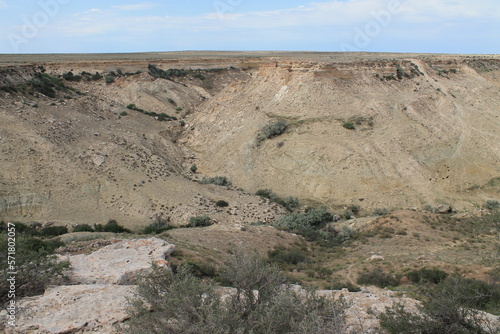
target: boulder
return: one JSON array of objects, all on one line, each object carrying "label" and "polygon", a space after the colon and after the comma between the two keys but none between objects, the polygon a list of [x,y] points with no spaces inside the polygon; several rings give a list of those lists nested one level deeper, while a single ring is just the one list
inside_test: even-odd
[{"label": "boulder", "polygon": [[373,255],[368,259],[371,261],[383,261],[385,260],[383,256],[379,255]]},{"label": "boulder", "polygon": [[147,239],[133,239],[120,241],[102,248],[90,254],[73,255],[68,257],[71,267],[70,271],[67,274],[71,284],[113,284],[128,285],[135,284],[136,278],[140,275],[147,274],[151,269],[152,262],[162,267],[169,267],[169,255],[175,249],[175,245],[169,244],[163,240],[155,237]]},{"label": "boulder", "polygon": [[437,208],[437,212],[441,214],[447,214],[452,212],[452,208],[450,206],[446,205],[439,205]]},{"label": "boulder", "polygon": [[[133,296],[135,286],[113,285],[77,285],[73,286],[58,286],[47,289],[43,296],[24,298],[19,301],[19,312],[16,316],[16,327],[7,326],[4,332],[8,334],[31,333],[51,333],[55,334],[64,333],[119,333],[113,326],[123,321],[129,317],[128,309],[129,305],[127,299]],[[4,310],[0,315],[0,322],[6,316],[6,312]]]}]

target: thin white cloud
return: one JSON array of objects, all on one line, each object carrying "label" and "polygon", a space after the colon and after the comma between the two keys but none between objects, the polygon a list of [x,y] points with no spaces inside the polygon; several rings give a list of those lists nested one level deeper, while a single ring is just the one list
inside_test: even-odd
[{"label": "thin white cloud", "polygon": [[0,9],[9,7],[9,5],[6,0],[0,0]]},{"label": "thin white cloud", "polygon": [[151,2],[143,2],[145,3],[141,3],[126,5],[116,5],[111,7],[124,11],[133,11],[146,10],[151,9],[158,6],[158,4]]},{"label": "thin white cloud", "polygon": [[116,6],[108,10],[93,9],[83,13],[78,14],[78,20],[64,22],[64,32],[69,35],[84,35],[103,34],[111,31],[118,32],[126,32],[136,35],[142,33],[151,33],[173,29],[187,31],[228,31],[241,29],[259,31],[268,29],[289,28],[305,29],[312,27],[353,27],[373,20],[373,13],[390,10],[390,4],[399,3],[398,12],[391,15],[391,20],[397,20],[399,24],[425,22],[448,22],[456,20],[500,20],[500,6],[496,5],[497,0],[351,0],[346,2],[336,1],[315,2],[294,8],[269,11],[233,13],[232,14],[208,13],[204,15],[187,17],[173,16],[147,16],[123,17],[120,11],[124,10],[145,9],[156,4],[148,2],[131,5]]}]

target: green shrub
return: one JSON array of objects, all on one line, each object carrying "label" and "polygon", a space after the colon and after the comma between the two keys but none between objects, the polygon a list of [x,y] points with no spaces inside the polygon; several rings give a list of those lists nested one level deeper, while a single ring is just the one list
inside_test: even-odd
[{"label": "green shrub", "polygon": [[209,226],[212,224],[212,220],[209,216],[203,215],[205,216],[195,216],[190,218],[189,222],[189,226],[192,227],[204,227]]},{"label": "green shrub", "polygon": [[410,271],[407,275],[408,279],[414,283],[429,283],[438,284],[444,280],[448,275],[446,272],[436,268],[428,269],[423,267],[422,269]]},{"label": "green shrub", "polygon": [[62,76],[64,80],[78,82],[82,80],[82,76],[80,75],[75,75],[70,71],[68,72],[63,74]]},{"label": "green shrub", "polygon": [[229,203],[223,200],[219,200],[216,202],[216,206],[219,207],[225,207],[229,206]]},{"label": "green shrub", "polygon": [[120,116],[126,116],[129,114],[125,111],[122,111],[120,114]]},{"label": "green shrub", "polygon": [[258,138],[261,140],[270,139],[280,135],[285,132],[287,128],[287,124],[283,121],[277,121],[276,123],[270,124],[266,126],[261,130]]},{"label": "green shrub", "polygon": [[385,309],[387,310],[379,316],[381,326],[388,334],[398,334],[425,333],[434,334],[477,333],[481,334],[496,333],[500,329],[476,309],[486,307],[493,301],[497,307],[499,302],[498,287],[496,289],[496,295],[486,283],[473,280],[469,280],[459,276],[453,276],[448,278],[441,283],[430,288],[425,293],[425,297],[416,312],[409,311],[401,304],[396,304]]},{"label": "green shrub", "polygon": [[73,228],[73,232],[94,232],[94,230],[90,225],[86,224],[79,224]]},{"label": "green shrub", "polygon": [[425,205],[423,209],[425,209],[423,210],[429,212],[433,212],[435,211],[433,207],[431,205],[427,204],[428,205]]},{"label": "green shrub", "polygon": [[170,116],[165,113],[161,113],[159,114],[155,112],[153,112],[147,111],[137,107],[135,104],[131,104],[127,105],[127,107],[128,109],[136,111],[144,114],[149,116],[157,118],[160,121],[168,121],[177,120],[177,118],[173,116]]},{"label": "green shrub", "polygon": [[131,233],[131,231],[118,224],[116,220],[112,219],[111,218],[104,226],[100,224],[95,224],[93,229],[97,232],[103,232],[122,233]]},{"label": "green shrub", "polygon": [[276,249],[268,251],[268,257],[270,261],[283,264],[290,264],[295,265],[301,262],[306,262],[306,257],[300,249],[296,248],[288,249],[276,248]]},{"label": "green shrub", "polygon": [[358,215],[359,214],[361,209],[359,209],[361,208],[357,205],[352,204],[348,206],[348,210],[350,210],[354,215]]},{"label": "green shrub", "polygon": [[218,176],[214,177],[208,178],[203,178],[203,180],[199,183],[206,184],[212,184],[220,186],[231,186],[232,184],[227,177],[223,176]]},{"label": "green shrub", "polygon": [[315,228],[323,227],[327,223],[331,222],[333,220],[333,216],[329,212],[324,209],[311,209],[306,212],[294,212],[287,215],[281,217],[276,220],[273,225],[278,228],[282,228],[294,232],[296,232],[302,229]]},{"label": "green shrub", "polygon": [[66,91],[67,87],[64,84],[59,78],[53,77],[45,73],[40,73],[36,72],[34,76],[29,82],[29,83],[33,89],[46,96],[52,98],[56,98],[56,90],[62,90]]},{"label": "green shrub", "polygon": [[488,200],[484,205],[484,207],[490,210],[492,210],[500,208],[500,202],[496,200]]},{"label": "green shrub", "polygon": [[216,277],[217,275],[217,270],[215,266],[211,264],[206,262],[202,262],[194,261],[191,260],[181,264],[177,269],[177,271],[187,270],[188,271],[195,276],[200,278],[205,277]]},{"label": "green shrub", "polygon": [[172,77],[182,77],[187,75],[187,72],[183,69],[175,69],[163,70],[154,65],[150,64],[149,66],[148,64],[149,73],[152,77],[157,78],[161,78],[165,79],[172,80]]},{"label": "green shrub", "polygon": [[383,272],[382,268],[376,268],[370,272],[366,272],[360,275],[357,280],[357,283],[363,285],[373,285],[378,287],[383,288],[390,286],[395,286],[399,285],[399,280],[393,277],[389,274]]},{"label": "green shrub", "polygon": [[196,165],[192,165],[190,168],[190,170],[192,173],[196,173],[197,171],[197,166]]},{"label": "green shrub", "polygon": [[68,233],[68,231],[67,227],[63,226],[51,226],[43,228],[39,231],[39,235],[48,237],[53,236],[59,236]]},{"label": "green shrub", "polygon": [[[51,284],[55,278],[61,275],[64,269],[68,267],[68,263],[64,262],[58,263],[52,255],[55,249],[63,245],[62,241],[56,240],[44,241],[30,236],[16,230],[16,252],[15,256],[16,276],[16,289],[15,293],[17,298],[42,294],[47,286]],[[6,255],[0,257],[0,267],[4,269],[0,271],[0,303],[4,304],[9,298],[10,285],[8,279],[11,275],[8,274],[8,243],[7,234],[0,235],[0,254]]]},{"label": "green shrub", "polygon": [[169,219],[166,219],[161,217],[157,217],[154,221],[144,228],[142,233],[145,234],[159,234],[163,232],[168,230],[173,229],[173,227],[169,225]]},{"label": "green shrub", "polygon": [[261,189],[256,192],[256,196],[260,196],[268,199],[284,207],[288,210],[291,211],[295,208],[299,207],[300,205],[298,198],[291,196],[284,198],[281,197],[276,194],[271,190],[267,189]]},{"label": "green shrub", "polygon": [[115,76],[111,75],[106,75],[105,80],[106,83],[109,84],[113,83],[115,80]]},{"label": "green shrub", "polygon": [[375,210],[374,208],[373,214],[376,215],[381,216],[385,215],[389,213],[389,210],[385,208],[376,208]]},{"label": "green shrub", "polygon": [[453,275],[446,279],[429,291],[429,296],[433,296],[434,294],[453,295],[455,300],[458,304],[466,307],[470,307],[486,311],[497,314],[500,313],[500,284],[490,284],[480,280],[465,278],[459,275]]},{"label": "green shrub", "polygon": [[92,75],[91,79],[94,81],[97,81],[102,79],[103,77],[100,73],[96,72],[96,73]]},{"label": "green shrub", "polygon": [[357,292],[361,291],[361,288],[358,286],[349,281],[340,280],[336,280],[331,284],[332,285],[328,288],[332,290],[337,290],[348,289],[349,292]]},{"label": "green shrub", "polygon": [[348,121],[344,123],[343,122],[343,127],[350,130],[354,130],[355,128],[355,126],[353,122]]},{"label": "green shrub", "polygon": [[352,211],[348,210],[344,210],[343,214],[342,212],[342,217],[348,220],[349,219],[354,216],[354,213]]},{"label": "green shrub", "polygon": [[246,254],[240,250],[219,270],[221,279],[237,289],[233,293],[222,297],[215,287],[206,281],[196,277],[186,268],[182,268],[176,274],[157,268],[138,285],[138,295],[132,305],[131,317],[121,328],[126,333],[143,333],[146,327],[148,333],[190,333],[194,334],[231,333],[301,333],[305,334],[322,333],[345,333],[347,329],[345,318],[347,306],[345,302],[331,298],[318,297],[314,291],[303,294],[295,291],[290,285],[284,284],[285,280],[277,269],[264,262],[254,253]]}]

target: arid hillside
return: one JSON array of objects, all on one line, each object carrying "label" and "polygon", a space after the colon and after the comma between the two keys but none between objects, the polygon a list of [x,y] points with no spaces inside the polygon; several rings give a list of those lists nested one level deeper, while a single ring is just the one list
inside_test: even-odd
[{"label": "arid hillside", "polygon": [[[351,204],[359,205],[368,212],[375,208],[421,208],[425,205],[447,204],[460,209],[469,209],[490,199],[498,199],[500,188],[500,59],[496,56],[367,55],[311,54],[258,54],[183,55],[142,55],[114,58],[23,58],[23,65],[6,56],[0,71],[0,219],[70,223],[101,223],[113,217],[128,227],[143,226],[155,216],[162,215],[182,225],[192,216],[206,214],[217,220],[240,223],[271,221],[283,213],[283,209],[251,194],[260,189],[271,189],[280,196],[294,196],[308,204],[323,204],[335,210]],[[200,183],[203,177],[226,176],[232,183],[231,187]],[[280,120],[284,131],[266,132]],[[230,202],[230,209],[215,206],[217,200]]]}]

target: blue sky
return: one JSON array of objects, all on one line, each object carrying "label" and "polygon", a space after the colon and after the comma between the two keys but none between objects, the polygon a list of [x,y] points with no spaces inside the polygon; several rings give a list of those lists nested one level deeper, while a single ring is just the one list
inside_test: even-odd
[{"label": "blue sky", "polygon": [[0,0],[0,53],[70,53],[139,52],[194,50],[263,50],[404,52],[488,54],[500,52],[500,0],[336,0],[332,1],[268,0],[179,0],[153,1],[39,0]]}]

